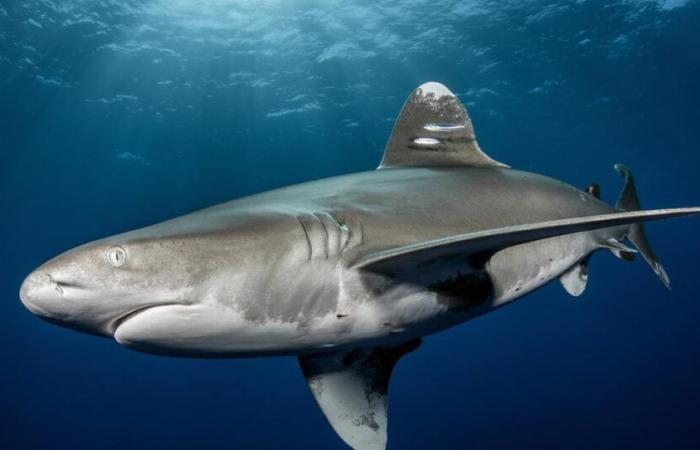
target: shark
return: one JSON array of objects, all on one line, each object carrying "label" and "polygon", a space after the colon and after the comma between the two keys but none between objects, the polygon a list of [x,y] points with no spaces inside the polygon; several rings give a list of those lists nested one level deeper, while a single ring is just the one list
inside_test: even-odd
[{"label": "shark", "polygon": [[626,262],[640,254],[667,287],[671,284],[645,233],[643,222],[700,213],[700,207],[641,210],[631,172],[621,164],[614,166],[624,179],[624,187],[614,206],[603,202],[596,183],[581,190],[546,176],[516,170],[489,157],[478,145],[471,120],[462,102],[444,85],[432,81],[419,86],[407,99],[397,119],[378,169],[303,183],[241,198],[147,227],[84,244],[47,261],[27,276],[20,289],[20,299],[30,312],[54,324],[113,339],[129,349],[159,355],[201,358],[294,356],[322,412],[342,440],[353,449],[378,450],[387,447],[388,384],[395,365],[405,355],[417,349],[424,337],[499,309],[557,279],[572,296],[580,296],[587,286],[589,258],[597,250],[608,250]]}]

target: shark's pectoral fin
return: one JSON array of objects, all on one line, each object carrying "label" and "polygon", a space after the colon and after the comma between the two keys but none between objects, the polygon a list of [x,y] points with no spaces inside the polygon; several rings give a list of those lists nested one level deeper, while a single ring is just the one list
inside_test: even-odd
[{"label": "shark's pectoral fin", "polygon": [[509,167],[492,159],[481,150],[477,142],[471,121],[462,102],[448,89],[440,83],[429,82],[418,87],[406,101],[395,124],[379,168],[402,166],[469,166],[492,167]]},{"label": "shark's pectoral fin", "polygon": [[691,215],[700,213],[700,208],[683,208],[620,212],[601,215],[578,217],[491,229],[416,243],[362,255],[353,263],[354,267],[377,272],[392,273],[406,269],[410,270],[420,266],[425,266],[441,259],[466,255],[489,254],[510,246],[552,237],[604,228],[611,228],[666,218]]},{"label": "shark's pectoral fin", "polygon": [[348,352],[337,352],[307,355],[298,357],[304,375],[315,398],[332,427],[345,442],[356,450],[382,450],[386,448],[387,434],[387,394],[390,376],[397,361],[404,355],[416,349],[421,344],[419,339],[394,347],[377,347],[369,349],[359,349]]},{"label": "shark's pectoral fin", "polygon": [[588,263],[589,259],[585,257],[585,259],[571,268],[559,277],[560,281],[566,292],[575,297],[582,295],[586,288],[588,277]]}]

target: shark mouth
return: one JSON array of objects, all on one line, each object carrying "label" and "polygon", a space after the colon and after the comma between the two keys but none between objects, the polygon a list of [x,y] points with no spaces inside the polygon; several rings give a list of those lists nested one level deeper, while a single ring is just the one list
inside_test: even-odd
[{"label": "shark mouth", "polygon": [[115,319],[111,324],[110,328],[113,336],[115,334],[119,327],[127,321],[148,310],[149,310],[161,307],[172,306],[179,306],[182,304],[172,302],[170,303],[152,304],[139,307]]}]

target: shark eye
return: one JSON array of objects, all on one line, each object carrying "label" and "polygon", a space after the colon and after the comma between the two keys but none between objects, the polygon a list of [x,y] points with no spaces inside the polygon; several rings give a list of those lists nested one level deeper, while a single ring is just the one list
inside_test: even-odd
[{"label": "shark eye", "polygon": [[127,256],[126,251],[122,248],[118,246],[115,246],[108,249],[106,255],[108,261],[112,266],[117,267],[121,266],[125,263]]}]

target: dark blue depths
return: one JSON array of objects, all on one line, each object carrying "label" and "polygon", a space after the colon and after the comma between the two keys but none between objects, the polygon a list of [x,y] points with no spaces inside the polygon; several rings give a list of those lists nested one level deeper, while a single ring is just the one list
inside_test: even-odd
[{"label": "dark blue depths", "polygon": [[[229,199],[301,181],[374,168],[404,98],[423,81],[446,83],[468,106],[483,148],[495,158],[518,168],[550,175],[582,187],[595,180],[603,186],[603,197],[612,202],[622,185],[611,165],[622,161],[635,172],[642,202],[648,207],[700,205],[697,134],[700,121],[700,3],[692,0],[545,1],[311,1],[195,0],[15,1],[0,1],[0,237],[0,324],[0,449],[323,449],[344,448],[317,409],[293,358],[206,361],[160,358],[127,351],[115,343],[52,326],[33,317],[19,302],[18,290],[23,277],[44,260],[80,243],[162,220]],[[648,230],[675,286],[668,293],[643,263],[623,264],[606,253],[593,256],[588,291],[573,300],[555,283],[507,308],[425,340],[423,347],[400,362],[391,384],[389,449],[478,449],[699,448],[700,306],[697,295],[700,224],[696,218],[652,224]]]}]

